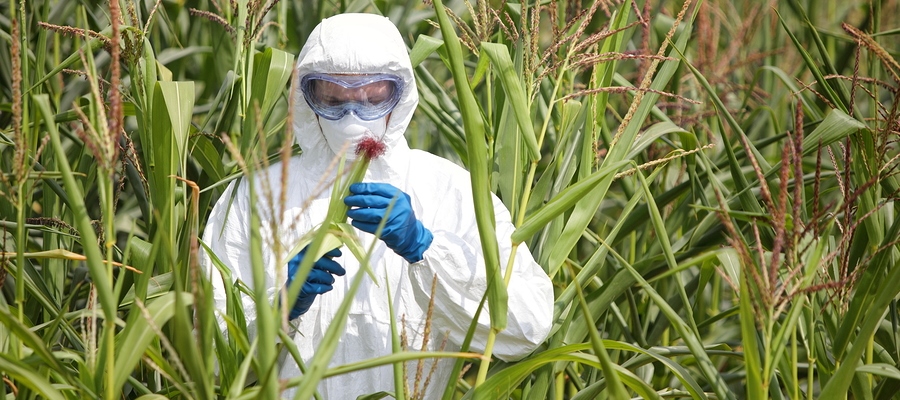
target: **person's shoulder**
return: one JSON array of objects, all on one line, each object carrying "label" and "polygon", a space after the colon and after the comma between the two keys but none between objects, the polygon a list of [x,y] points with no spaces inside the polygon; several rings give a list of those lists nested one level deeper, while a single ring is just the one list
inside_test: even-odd
[{"label": "person's shoulder", "polygon": [[461,166],[447,159],[422,150],[413,149],[411,152],[411,172],[439,177],[449,180],[453,180],[462,179],[468,181],[470,173]]},{"label": "person's shoulder", "polygon": [[283,171],[287,170],[289,174],[287,176],[288,180],[299,170],[298,166],[299,158],[296,156],[288,160],[287,168],[284,168],[283,162],[279,160],[267,166],[262,166],[254,171],[251,171],[253,179],[248,179],[246,171],[236,171],[238,176],[232,177],[221,197],[228,195],[232,199],[229,201],[246,201],[251,192],[250,185],[251,180],[254,184],[253,192],[257,193],[261,191],[269,192],[273,190],[277,190],[281,187],[282,175]]}]

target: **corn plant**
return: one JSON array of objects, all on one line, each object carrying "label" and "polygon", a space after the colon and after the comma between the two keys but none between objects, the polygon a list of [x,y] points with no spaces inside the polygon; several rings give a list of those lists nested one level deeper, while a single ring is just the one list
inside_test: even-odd
[{"label": "corn plant", "polygon": [[[286,388],[296,389],[296,398],[311,398],[320,379],[376,366],[394,365],[394,390],[369,397],[419,398],[424,392],[404,385],[423,358],[456,357],[451,381],[427,383],[443,388],[444,398],[499,398],[892,399],[900,387],[900,358],[898,178],[900,7],[896,2],[787,0],[782,2],[691,0],[672,2],[644,0],[444,2],[221,0],[76,2],[56,0],[0,0],[0,223],[0,396],[7,398],[279,398]],[[526,246],[555,283],[556,295],[552,334],[530,355],[514,363],[492,360],[490,342],[484,355],[466,352],[475,322],[461,352],[419,352],[404,346],[402,316],[392,315],[394,353],[343,366],[329,364],[352,296],[348,296],[313,360],[304,366],[290,336],[286,310],[300,285],[287,289],[279,302],[267,297],[265,287],[237,282],[200,240],[208,213],[231,181],[248,181],[254,202],[276,212],[279,188],[267,187],[264,173],[302,151],[293,144],[290,119],[292,62],[309,33],[322,18],[341,12],[372,12],[389,16],[409,42],[421,105],[406,135],[412,145],[459,162],[470,171],[489,286],[481,311],[490,315],[492,336],[505,328],[509,260],[499,259],[489,198],[495,193],[509,209],[516,227],[509,246]],[[326,246],[339,222],[310,232],[302,245]],[[279,358],[297,359],[305,374],[279,382]],[[215,310],[210,279],[224,280],[228,309]],[[248,244],[256,265],[262,265],[263,236],[256,234]],[[364,265],[369,252],[341,233],[343,242]],[[298,251],[274,239],[280,260]],[[248,328],[243,311],[253,307],[258,321]],[[251,212],[252,232],[259,232],[261,216]],[[211,271],[199,267],[203,253],[211,258]],[[356,285],[368,277],[365,271],[348,278]]]}]

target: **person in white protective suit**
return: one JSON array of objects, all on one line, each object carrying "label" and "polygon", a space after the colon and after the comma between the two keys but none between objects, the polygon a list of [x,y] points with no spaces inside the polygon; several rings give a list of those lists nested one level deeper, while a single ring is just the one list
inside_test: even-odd
[{"label": "person in white protective suit", "polygon": [[[294,96],[293,131],[302,154],[289,160],[283,217],[274,233],[265,201],[257,201],[261,220],[265,269],[270,297],[275,301],[286,282],[275,277],[291,276],[305,253],[300,254],[287,265],[280,265],[272,251],[271,240],[280,240],[284,248],[290,248],[300,237],[323,222],[329,203],[330,183],[334,178],[333,160],[364,135],[374,135],[385,143],[385,153],[371,162],[362,185],[354,185],[345,202],[352,207],[349,216],[365,249],[377,239],[370,262],[378,283],[367,277],[355,297],[331,365],[337,366],[392,353],[389,301],[403,324],[412,350],[421,348],[429,301],[434,303],[431,334],[426,350],[458,351],[486,289],[486,279],[468,172],[448,160],[408,147],[404,135],[418,102],[416,84],[406,47],[397,29],[386,17],[364,14],[343,14],[323,20],[310,35],[298,58],[297,72],[301,82]],[[553,289],[549,278],[523,245],[518,247],[508,290],[508,326],[496,338],[493,354],[501,360],[514,361],[532,352],[547,336],[551,327]],[[305,363],[313,356],[360,266],[347,250],[330,252],[316,261],[290,314],[297,331],[293,338]],[[249,189],[245,180],[240,184],[232,183],[215,206],[205,230],[204,240],[238,280],[253,288],[249,246]],[[326,399],[352,399],[359,395],[394,390],[393,369],[388,365],[324,379],[317,389]],[[501,261],[510,258],[512,225],[507,208],[493,196]],[[438,398],[447,382],[454,360],[439,360],[425,398]],[[280,163],[257,175],[255,194],[263,193],[260,181],[266,180],[273,199],[279,199],[282,167]],[[487,310],[481,313],[470,351],[483,352],[490,328]],[[225,310],[225,293],[220,277],[214,275],[213,282],[218,309]],[[302,374],[290,356],[281,367],[281,379]],[[256,314],[248,299],[244,300],[247,323],[252,326]],[[380,241],[371,234],[382,218],[387,219]],[[396,196],[396,202],[388,216],[384,207]]]}]

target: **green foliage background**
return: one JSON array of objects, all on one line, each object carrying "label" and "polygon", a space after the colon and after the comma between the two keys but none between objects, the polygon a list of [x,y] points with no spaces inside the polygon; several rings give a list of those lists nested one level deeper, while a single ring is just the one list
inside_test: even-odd
[{"label": "green foliage background", "polygon": [[[0,297],[0,396],[7,398],[278,398],[285,387],[299,388],[296,398],[313,397],[319,379],[377,365],[395,365],[395,390],[369,397],[417,398],[422,391],[403,386],[403,375],[426,357],[457,357],[460,379],[445,383],[444,398],[544,398],[892,399],[900,392],[900,267],[900,220],[897,210],[900,120],[896,98],[900,85],[900,4],[881,0],[692,1],[618,0],[451,2],[200,0],[0,0]],[[298,153],[287,128],[293,58],[320,19],[340,12],[373,12],[391,17],[409,44],[422,100],[407,135],[411,145],[454,160],[472,170],[476,205],[493,190],[509,208],[517,227],[512,245],[527,244],[556,287],[554,329],[544,345],[520,362],[505,363],[472,353],[422,353],[397,344],[395,354],[352,365],[327,367],[338,334],[324,344],[302,377],[278,381],[278,357],[299,357],[287,335],[286,312],[270,304],[262,288],[229,285],[229,309],[216,314],[209,284],[197,263],[205,217],[229,181]],[[505,325],[505,263],[485,247],[492,284],[486,304],[495,333]],[[259,316],[254,337],[243,322],[244,307],[255,307]],[[490,208],[479,206],[479,225],[490,235]],[[217,315],[228,323],[227,335],[217,328]],[[239,304],[243,292],[255,304]],[[249,245],[259,255],[259,237]]]}]

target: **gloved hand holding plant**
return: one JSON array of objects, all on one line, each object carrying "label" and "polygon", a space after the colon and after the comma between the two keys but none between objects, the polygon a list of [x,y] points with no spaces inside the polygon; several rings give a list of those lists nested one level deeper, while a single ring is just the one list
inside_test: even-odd
[{"label": "gloved hand holding plant", "polygon": [[379,236],[388,247],[411,263],[422,261],[424,251],[428,249],[433,239],[433,235],[416,217],[413,211],[409,195],[394,186],[384,183],[353,183],[348,190],[352,193],[343,200],[347,206],[354,207],[347,212],[347,216],[352,219],[351,224],[358,229],[368,233],[375,234],[380,223],[384,220],[384,226]]},{"label": "gloved hand holding plant", "polygon": [[[335,280],[334,275],[343,276],[346,272],[344,268],[332,259],[335,257],[340,257],[342,252],[338,249],[332,249],[319,259],[315,261],[289,314],[290,319],[294,319],[307,312],[317,296],[332,290]],[[288,262],[288,273],[286,286],[290,286],[301,265],[306,254],[305,248]]]}]

